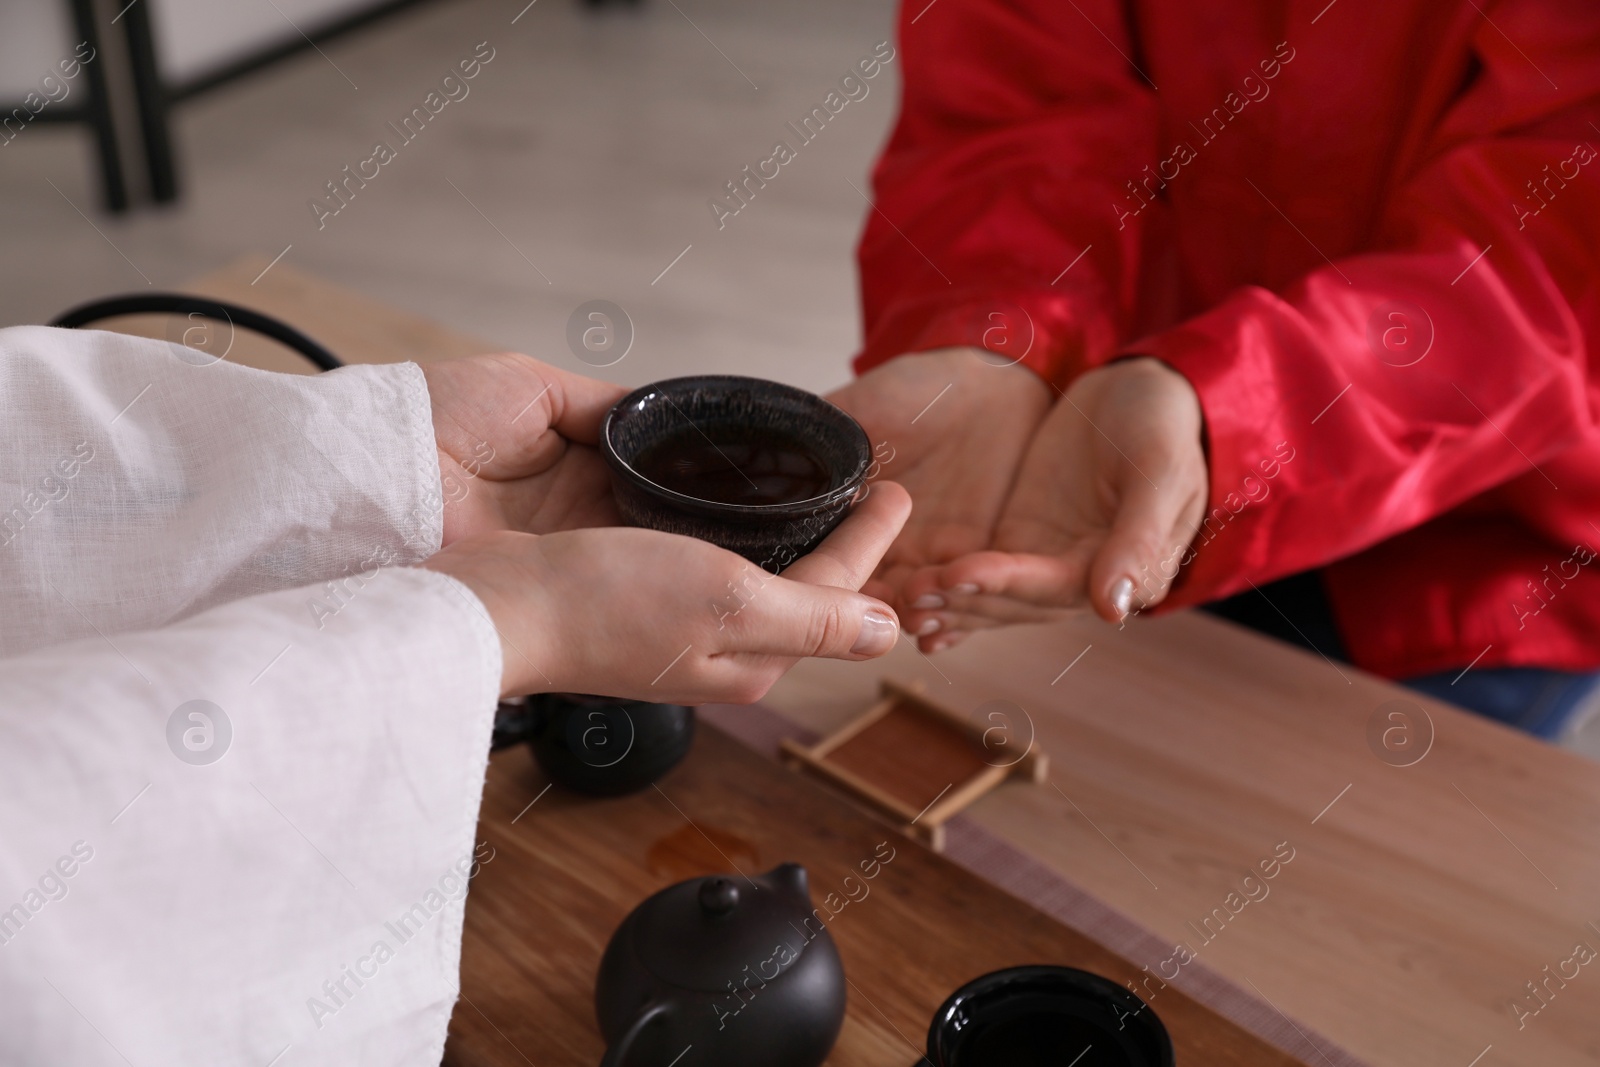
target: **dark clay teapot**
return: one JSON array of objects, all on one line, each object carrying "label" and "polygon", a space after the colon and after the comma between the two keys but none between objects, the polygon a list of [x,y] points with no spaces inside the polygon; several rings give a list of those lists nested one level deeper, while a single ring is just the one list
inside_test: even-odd
[{"label": "dark clay teapot", "polygon": [[692,746],[696,717],[692,707],[575,694],[549,693],[528,698],[533,720],[527,734],[536,762],[550,779],[569,789],[591,796],[623,795],[646,789],[683,760]]},{"label": "dark clay teapot", "polygon": [[601,963],[595,991],[598,1020],[609,1047],[600,1067],[718,1067],[749,1064],[765,1067],[820,1067],[837,1039],[845,1013],[846,981],[833,939],[813,911],[805,868],[790,862],[757,877],[711,876],[679,883],[652,895],[631,912],[613,935]]}]

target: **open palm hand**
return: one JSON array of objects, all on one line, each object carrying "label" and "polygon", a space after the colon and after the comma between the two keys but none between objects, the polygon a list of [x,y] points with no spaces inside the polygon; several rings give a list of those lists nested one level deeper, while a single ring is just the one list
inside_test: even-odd
[{"label": "open palm hand", "polygon": [[901,616],[910,630],[921,634],[924,651],[946,647],[968,631],[1009,623],[1044,621],[1087,606],[1112,622],[1159,602],[1166,594],[1207,502],[1208,474],[1201,442],[1201,409],[1193,389],[1182,376],[1153,359],[1123,360],[1083,374],[1061,397],[1039,427],[996,524],[991,547],[948,562],[922,567],[906,583],[902,595],[913,608]]},{"label": "open palm hand", "polygon": [[953,348],[902,356],[874,369],[828,397],[862,423],[873,443],[875,455],[883,472],[908,490],[914,503],[911,518],[885,558],[874,581],[863,590],[907,611],[903,587],[921,568],[953,560],[986,547],[1032,433],[1049,407],[1049,386],[1023,366],[997,366],[993,358],[977,349]]}]

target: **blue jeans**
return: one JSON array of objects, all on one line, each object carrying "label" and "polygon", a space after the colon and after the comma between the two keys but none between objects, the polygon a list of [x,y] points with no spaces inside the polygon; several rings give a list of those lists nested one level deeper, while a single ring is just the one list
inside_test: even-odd
[{"label": "blue jeans", "polygon": [[[1473,668],[1465,673],[1459,668],[1400,681],[1404,686],[1539,737],[1553,740],[1562,736],[1589,695],[1600,685],[1600,672],[1573,672],[1533,667]],[[1318,572],[1305,572],[1206,606],[1203,610],[1300,647],[1312,649],[1336,661],[1349,662]]]},{"label": "blue jeans", "polygon": [[1561,737],[1584,702],[1600,683],[1600,672],[1579,673],[1533,667],[1509,667],[1505,668],[1474,668],[1462,676],[1459,669],[1402,680],[1404,686],[1543,738],[1553,740]]}]

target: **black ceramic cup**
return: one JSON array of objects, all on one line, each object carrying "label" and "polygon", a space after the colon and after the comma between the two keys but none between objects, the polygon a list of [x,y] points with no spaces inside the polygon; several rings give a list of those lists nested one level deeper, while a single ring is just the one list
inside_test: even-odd
[{"label": "black ceramic cup", "polygon": [[1009,968],[981,976],[956,991],[939,1009],[928,1032],[926,1061],[938,1067],[1174,1067],[1174,1051],[1165,1027],[1142,1000],[1124,987],[1099,976],[1072,968],[1040,965]]},{"label": "black ceramic cup", "polygon": [[[600,447],[611,471],[618,508],[626,524],[696,537],[737,553],[775,573],[816,546],[846,516],[864,486],[872,457],[869,439],[854,418],[822,398],[798,388],[757,378],[720,375],[677,378],[641,387],[620,400],[607,415],[601,433]],[[714,453],[737,453],[733,442],[765,434],[800,444],[815,467],[814,490],[804,498],[773,503],[746,503],[696,497],[658,483],[638,468],[639,458],[654,446],[683,435]],[[736,454],[727,468],[756,489],[756,482],[740,472]]]},{"label": "black ceramic cup", "polygon": [[538,764],[550,779],[569,789],[591,796],[616,796],[643,790],[679,763],[690,750],[696,718],[691,707],[575,694],[551,693],[529,697],[532,724],[527,737]]}]

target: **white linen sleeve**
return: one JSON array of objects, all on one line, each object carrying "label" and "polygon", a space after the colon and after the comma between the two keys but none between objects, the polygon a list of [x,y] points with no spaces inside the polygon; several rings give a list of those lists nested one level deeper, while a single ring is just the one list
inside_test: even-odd
[{"label": "white linen sleeve", "polygon": [[86,639],[0,660],[0,1063],[99,1065],[438,1065],[457,990],[466,875],[493,855],[473,844],[502,664],[499,640],[477,597],[453,579],[423,569],[393,568],[372,577],[320,631],[306,613],[304,588],[235,601],[158,630]]},{"label": "white linen sleeve", "polygon": [[[272,373],[208,358],[182,345],[106,332],[14,326],[0,334],[0,584],[7,592],[7,611],[0,614],[0,656],[75,638],[158,626],[242,596],[318,582],[336,583],[381,566],[416,563],[438,550],[442,527],[440,476],[426,383],[416,364],[353,366],[312,377]],[[329,588],[329,604],[337,603],[341,590]]]}]

